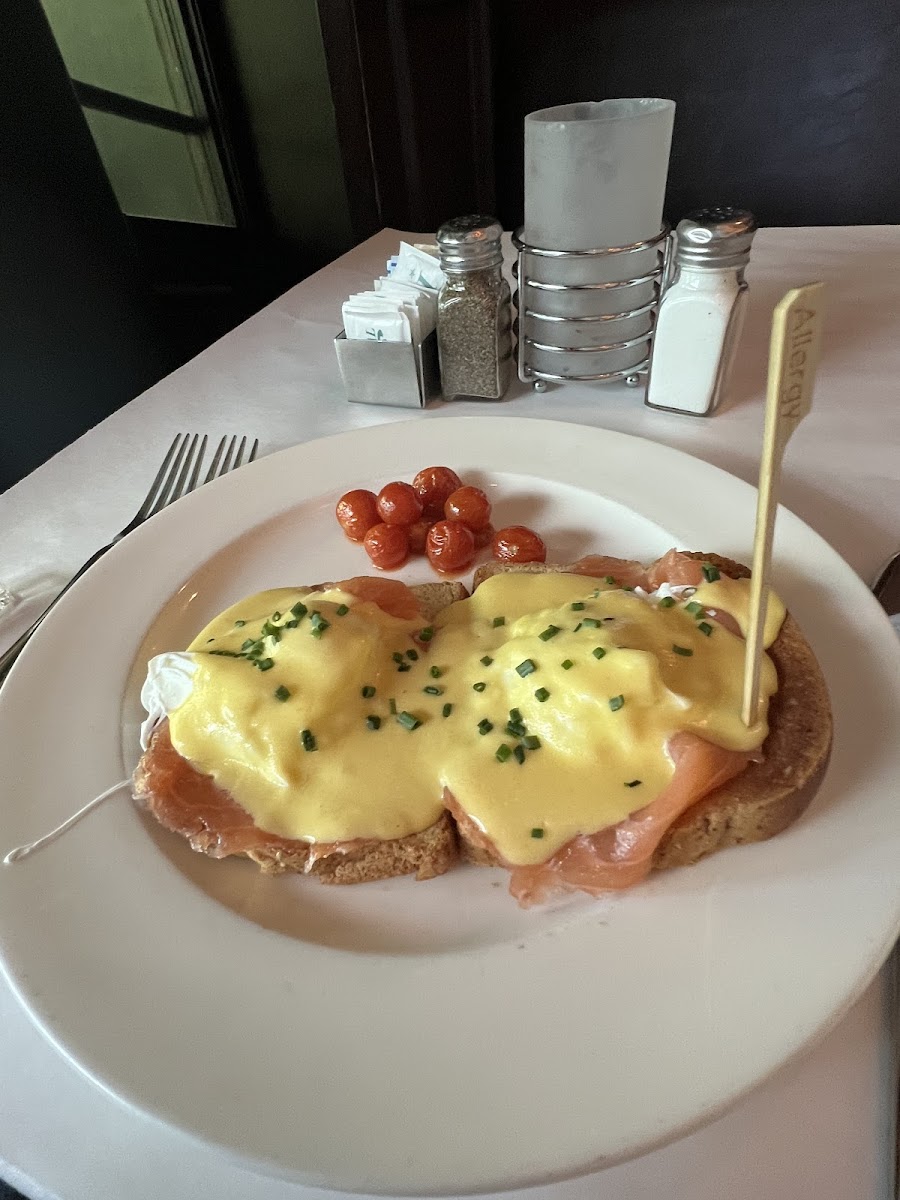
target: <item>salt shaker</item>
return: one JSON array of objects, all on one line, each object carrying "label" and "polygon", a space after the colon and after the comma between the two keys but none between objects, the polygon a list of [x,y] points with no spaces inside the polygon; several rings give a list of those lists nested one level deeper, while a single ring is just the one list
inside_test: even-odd
[{"label": "salt shaker", "polygon": [[443,395],[447,400],[469,398],[497,400],[503,396],[510,382],[512,363],[510,289],[502,274],[501,225],[490,216],[473,215],[456,218],[446,223],[436,232],[441,265],[447,279],[438,295],[437,336]]},{"label": "salt shaker", "polygon": [[743,323],[748,286],[743,277],[757,225],[751,212],[729,207],[711,207],[694,211],[678,224],[675,234],[672,274],[660,301],[655,330],[646,403],[651,407],[697,415],[712,415],[722,399]]}]

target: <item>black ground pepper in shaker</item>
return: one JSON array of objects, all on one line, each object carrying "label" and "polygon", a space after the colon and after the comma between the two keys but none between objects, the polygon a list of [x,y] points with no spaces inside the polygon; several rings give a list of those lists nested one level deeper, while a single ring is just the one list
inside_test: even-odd
[{"label": "black ground pepper in shaker", "polygon": [[441,264],[447,279],[438,296],[437,333],[443,396],[447,399],[501,399],[511,379],[512,357],[510,289],[502,274],[501,225],[491,217],[472,215],[454,219],[444,224],[437,233]]}]

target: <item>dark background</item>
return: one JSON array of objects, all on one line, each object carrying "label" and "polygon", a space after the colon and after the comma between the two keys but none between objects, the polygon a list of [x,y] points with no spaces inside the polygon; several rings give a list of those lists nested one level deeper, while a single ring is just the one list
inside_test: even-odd
[{"label": "dark background", "polygon": [[214,0],[180,0],[203,34],[218,95],[217,128],[232,154],[240,217],[236,231],[176,231],[122,218],[38,0],[8,0],[0,53],[0,152],[0,233],[3,267],[0,273],[0,490],[340,250],[387,225],[425,231],[464,211],[492,211],[513,228],[522,214],[522,118],[527,112],[553,104],[623,95],[659,95],[676,99],[677,109],[666,212],[673,222],[696,205],[720,202],[750,207],[764,225],[891,223],[900,213],[900,71],[900,4],[893,0],[688,0],[328,0],[317,2],[352,229],[345,246],[284,237],[261,200],[257,130],[251,130],[233,70],[231,49]]}]

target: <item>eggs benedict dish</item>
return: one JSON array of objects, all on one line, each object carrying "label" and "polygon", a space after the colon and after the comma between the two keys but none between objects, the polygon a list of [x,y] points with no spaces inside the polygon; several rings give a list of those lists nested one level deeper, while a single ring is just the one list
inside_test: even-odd
[{"label": "eggs benedict dish", "polygon": [[827,760],[832,728],[827,690],[811,650],[775,595],[769,597],[758,723],[745,727],[740,716],[749,591],[746,570],[720,558],[671,552],[652,566],[597,556],[563,567],[481,567],[470,597],[458,583],[408,587],[386,579],[353,579],[319,588],[277,589],[245,599],[216,617],[186,649],[152,659],[142,697],[149,714],[142,733],[143,755],[135,774],[135,791],[161,823],[212,856],[245,854],[267,871],[302,870],[329,882],[356,882],[408,873],[427,879],[450,868],[459,856],[509,869],[511,893],[525,906],[571,889],[595,894],[636,884],[654,868],[686,864],[726,845],[770,837],[796,818],[809,801]]}]

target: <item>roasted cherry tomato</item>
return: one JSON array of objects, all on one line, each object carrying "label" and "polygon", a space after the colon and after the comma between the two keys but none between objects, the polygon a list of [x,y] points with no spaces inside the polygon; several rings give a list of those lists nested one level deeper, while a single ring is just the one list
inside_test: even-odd
[{"label": "roasted cherry tomato", "polygon": [[465,570],[471,563],[475,554],[475,538],[471,530],[460,522],[452,520],[443,520],[435,523],[428,532],[426,550],[430,562],[435,569],[442,573],[453,573]]},{"label": "roasted cherry tomato", "polygon": [[382,488],[377,497],[377,510],[382,521],[390,525],[411,525],[422,516],[422,503],[412,486],[404,482],[394,481]]},{"label": "roasted cherry tomato", "polygon": [[343,495],[338,502],[336,508],[337,519],[347,536],[353,541],[361,542],[370,528],[379,523],[380,519],[376,505],[376,498],[373,492],[363,489],[355,489]]},{"label": "roasted cherry tomato", "polygon": [[524,526],[511,526],[497,531],[492,540],[492,556],[497,560],[514,563],[544,562],[546,558],[546,547],[543,541],[535,532]]},{"label": "roasted cherry tomato", "polygon": [[465,486],[458,489],[449,496],[444,505],[444,515],[449,520],[460,521],[475,533],[490,523],[491,505],[486,493],[477,487]]},{"label": "roasted cherry tomato", "polygon": [[409,541],[409,546],[411,554],[424,554],[426,549],[426,542],[427,536],[433,522],[427,518],[423,517],[406,528]]},{"label": "roasted cherry tomato", "polygon": [[373,565],[383,570],[392,570],[402,565],[407,559],[409,552],[409,541],[406,529],[400,526],[381,523],[372,527],[366,534],[364,540],[364,547]]},{"label": "roasted cherry tomato", "polygon": [[412,484],[423,506],[423,514],[435,520],[444,516],[444,504],[451,494],[463,485],[457,473],[448,467],[436,466],[426,468],[418,472]]}]

